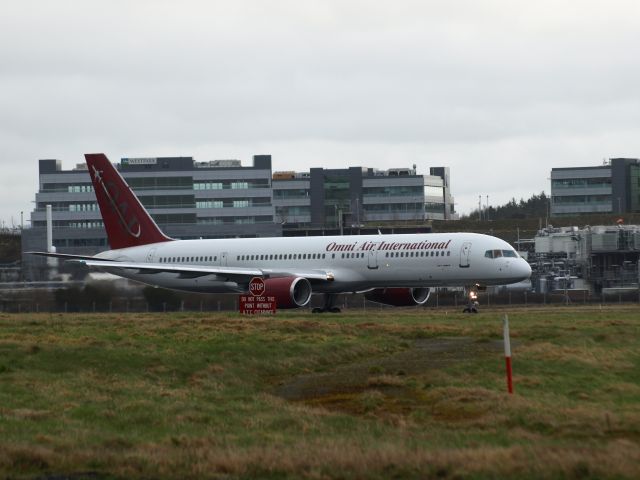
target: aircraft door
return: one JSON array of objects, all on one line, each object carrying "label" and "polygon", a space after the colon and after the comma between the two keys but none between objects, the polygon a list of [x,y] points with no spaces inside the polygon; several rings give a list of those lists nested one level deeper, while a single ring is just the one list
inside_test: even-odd
[{"label": "aircraft door", "polygon": [[222,252],[220,255],[220,265],[223,266],[227,266],[227,262],[228,252]]},{"label": "aircraft door", "polygon": [[147,263],[153,263],[154,261],[156,249],[155,247],[150,249],[147,255],[146,260]]},{"label": "aircraft door", "polygon": [[468,268],[470,265],[470,257],[471,243],[469,242],[465,242],[462,246],[460,252],[460,261],[459,266],[462,268]]},{"label": "aircraft door", "polygon": [[371,269],[378,269],[377,254],[377,250],[371,250],[369,251],[368,252],[368,268]]}]

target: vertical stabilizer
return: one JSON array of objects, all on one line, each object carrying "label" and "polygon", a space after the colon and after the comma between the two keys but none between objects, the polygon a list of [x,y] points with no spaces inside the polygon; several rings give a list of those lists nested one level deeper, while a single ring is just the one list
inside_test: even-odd
[{"label": "vertical stabilizer", "polygon": [[163,233],[148,213],[120,174],[109,161],[105,155],[101,154],[85,154],[86,161],[94,188],[97,200],[104,223],[109,243],[112,249],[117,249],[173,240]]}]

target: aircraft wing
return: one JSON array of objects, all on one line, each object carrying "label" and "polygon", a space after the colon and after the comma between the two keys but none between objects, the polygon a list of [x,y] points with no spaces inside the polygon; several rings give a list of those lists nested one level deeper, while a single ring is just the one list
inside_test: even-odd
[{"label": "aircraft wing", "polygon": [[271,278],[291,276],[304,277],[311,281],[333,281],[333,274],[324,270],[306,270],[297,268],[267,269],[240,267],[214,266],[184,265],[161,263],[126,262],[114,260],[102,259],[97,257],[45,252],[24,252],[30,254],[58,258],[91,267],[111,271],[124,269],[137,271],[137,273],[150,275],[164,272],[175,273],[184,278],[195,278],[210,275],[214,275],[241,283],[248,282],[253,277]]},{"label": "aircraft wing", "polygon": [[[33,255],[57,258],[65,260],[77,260],[75,261],[84,260],[94,260],[97,258],[93,256],[74,255],[72,254],[46,252],[32,251],[24,252],[24,253]],[[105,260],[106,261],[112,261],[110,260]]]},{"label": "aircraft wing", "polygon": [[265,278],[291,276],[298,276],[312,280],[329,281],[333,280],[333,275],[327,271],[319,270],[283,269],[266,269],[239,267],[216,266],[183,265],[159,263],[125,262],[97,259],[73,259],[70,260],[90,267],[103,269],[109,271],[125,269],[126,270],[134,270],[141,274],[175,273],[184,278],[195,278],[209,275],[213,275],[241,283],[247,282],[253,277],[261,277]]}]

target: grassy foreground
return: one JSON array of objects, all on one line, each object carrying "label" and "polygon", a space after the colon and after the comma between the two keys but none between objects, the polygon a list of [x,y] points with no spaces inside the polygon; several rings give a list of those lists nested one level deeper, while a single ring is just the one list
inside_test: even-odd
[{"label": "grassy foreground", "polygon": [[471,478],[640,478],[640,310],[631,308],[510,309],[516,395],[506,395],[501,338],[501,311],[486,311],[473,317],[446,311],[386,310],[317,316],[288,312],[273,318],[244,318],[234,315],[188,314],[0,315],[0,477],[21,478]]}]

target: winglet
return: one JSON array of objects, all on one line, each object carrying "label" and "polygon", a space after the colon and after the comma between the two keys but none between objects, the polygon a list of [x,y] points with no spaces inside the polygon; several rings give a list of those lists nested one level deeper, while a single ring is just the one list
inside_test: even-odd
[{"label": "winglet", "polygon": [[161,242],[172,241],[160,229],[142,205],[126,182],[103,153],[97,154],[85,154],[86,161],[111,248],[117,249]]}]

